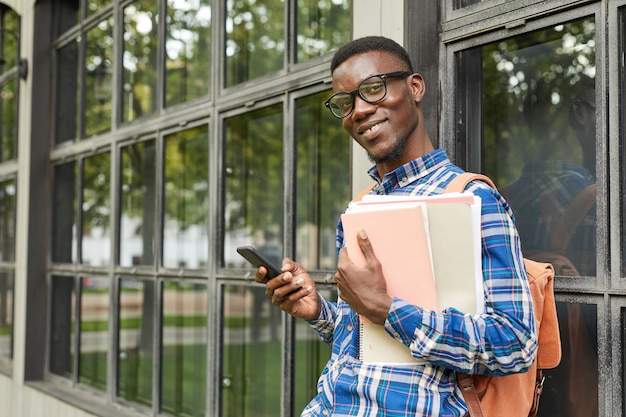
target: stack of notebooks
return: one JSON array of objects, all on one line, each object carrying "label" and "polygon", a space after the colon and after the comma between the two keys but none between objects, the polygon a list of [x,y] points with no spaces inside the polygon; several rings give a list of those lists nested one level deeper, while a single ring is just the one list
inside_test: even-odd
[{"label": "stack of notebooks", "polygon": [[[366,231],[376,256],[380,260],[387,284],[387,291],[389,295],[426,309],[439,312],[452,307],[466,314],[481,314],[484,310],[484,300],[481,257],[480,216],[480,198],[470,193],[447,193],[442,195],[426,197],[420,196],[366,195],[361,201],[353,202],[342,216],[345,244],[350,257],[356,265],[365,265],[365,259],[358,245],[357,234],[362,229]],[[361,316],[360,343],[361,360],[370,363],[419,363],[410,353],[408,347],[390,336],[381,325],[374,324],[366,317]]]}]

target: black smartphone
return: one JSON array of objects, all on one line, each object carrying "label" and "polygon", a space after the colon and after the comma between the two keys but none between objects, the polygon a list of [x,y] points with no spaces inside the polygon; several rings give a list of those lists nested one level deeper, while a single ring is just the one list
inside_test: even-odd
[{"label": "black smartphone", "polygon": [[239,254],[243,257],[249,262],[256,267],[263,266],[267,269],[267,278],[269,279],[273,278],[282,273],[282,272],[279,266],[274,265],[272,261],[271,261],[259,251],[255,248],[251,246],[241,246],[236,249]]}]

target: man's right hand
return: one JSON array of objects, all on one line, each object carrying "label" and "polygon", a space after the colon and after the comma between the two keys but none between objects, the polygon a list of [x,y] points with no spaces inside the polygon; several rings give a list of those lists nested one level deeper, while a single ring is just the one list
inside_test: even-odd
[{"label": "man's right hand", "polygon": [[265,283],[266,287],[266,296],[271,300],[273,304],[278,306],[284,311],[296,317],[306,320],[313,320],[319,317],[321,310],[321,305],[314,281],[302,266],[288,258],[284,258],[282,265],[282,269],[283,273],[267,281],[266,280],[267,270],[262,266],[257,269],[255,277],[255,281],[259,283]]}]

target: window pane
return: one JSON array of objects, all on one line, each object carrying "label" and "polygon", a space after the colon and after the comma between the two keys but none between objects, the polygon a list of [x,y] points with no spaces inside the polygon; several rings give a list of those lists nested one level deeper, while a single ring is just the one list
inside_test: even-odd
[{"label": "window pane", "polygon": [[155,286],[153,282],[130,279],[119,280],[120,290],[118,311],[119,317],[118,374],[118,396],[127,400],[150,406],[152,402],[154,339],[154,316]]},{"label": "window pane", "polygon": [[109,320],[109,279],[104,277],[82,277],[81,281],[81,312],[80,335],[79,382],[101,390],[106,390],[107,374],[107,354],[109,350],[108,324]]},{"label": "window pane", "polygon": [[80,114],[78,111],[78,44],[75,40],[57,51],[56,58],[56,96],[55,119],[55,143],[58,144],[76,139],[78,136],[78,118]]},{"label": "window pane", "polygon": [[280,411],[281,377],[282,373],[281,360],[281,342],[282,336],[281,311],[265,297],[265,288],[261,286],[226,285],[222,287],[223,309],[222,376],[222,417],[258,416],[279,416]]},{"label": "window pane", "polygon": [[[295,355],[295,411],[299,414],[306,406],[317,394],[317,381],[325,365],[330,358],[331,354],[331,347],[322,341],[317,333],[303,320],[296,320],[296,341],[294,353]],[[337,294],[336,287],[332,286],[323,286],[318,283],[317,288],[318,292],[328,300],[337,300]]]},{"label": "window pane", "polygon": [[122,163],[120,207],[121,205],[119,262],[121,266],[146,265],[154,265],[154,244],[156,220],[156,153],[155,142],[153,140],[135,144],[122,148],[121,155]]},{"label": "window pane", "polygon": [[92,15],[101,10],[105,7],[111,3],[111,0],[86,0],[87,2],[87,16],[88,16]]},{"label": "window pane", "polygon": [[208,223],[208,126],[205,125],[167,136],[165,140],[164,195],[163,266],[167,268],[177,268],[181,267],[197,269],[206,267],[208,254],[208,237],[207,233]]},{"label": "window pane", "polygon": [[322,103],[333,93],[328,91],[300,99],[296,104],[297,147],[297,224],[296,259],[308,269],[335,269],[336,263],[335,234],[339,215],[344,209],[350,198],[350,181],[349,177],[350,155],[350,140],[341,126]]},{"label": "window pane", "polygon": [[107,266],[110,261],[110,217],[111,213],[110,196],[110,155],[106,153],[90,157],[85,159],[83,168],[82,237],[81,247],[82,253],[82,263],[94,266]]},{"label": "window pane", "polygon": [[51,324],[50,347],[50,372],[62,376],[73,379],[75,351],[76,329],[75,315],[76,309],[75,282],[74,277],[58,276],[53,276],[51,282]]},{"label": "window pane", "polygon": [[161,378],[162,402],[161,409],[172,415],[181,417],[204,416],[206,407],[207,323],[207,306],[208,294],[206,285],[197,283],[165,283],[163,297],[162,374]]},{"label": "window pane", "polygon": [[557,303],[557,308],[563,353],[560,365],[556,369],[543,371],[546,379],[539,409],[538,417],[598,416],[598,375],[597,310],[596,305],[583,304]]},{"label": "window pane", "polygon": [[247,243],[257,247],[282,241],[283,231],[283,140],[282,107],[278,105],[244,114],[226,120],[225,189],[225,234],[224,255],[227,266],[249,268],[249,264],[236,253],[236,247]]},{"label": "window pane", "polygon": [[167,34],[166,47],[166,106],[170,106],[185,102],[208,94],[210,77],[211,25],[211,13],[210,0],[168,0]]},{"label": "window pane", "polygon": [[15,234],[16,214],[15,210],[16,198],[16,185],[14,180],[0,182],[0,262],[15,262]]},{"label": "window pane", "polygon": [[88,137],[94,134],[110,130],[111,126],[112,102],[112,78],[113,44],[112,19],[101,22],[87,33],[87,46],[85,66],[86,76],[85,99],[85,136]]},{"label": "window pane", "polygon": [[17,130],[18,122],[17,118],[18,114],[17,107],[17,82],[15,79],[1,86],[0,91],[0,142],[0,162],[12,160],[17,158]]},{"label": "window pane", "polygon": [[144,115],[150,114],[156,110],[157,82],[158,18],[157,9],[159,3],[152,0],[137,0],[124,8],[123,94],[123,101],[122,122],[132,121]]},{"label": "window pane", "polygon": [[[484,46],[480,52],[482,59],[481,79],[484,100],[482,111],[482,158],[484,171],[494,178],[514,210],[524,252],[528,257],[539,260],[546,259],[546,252],[555,252],[568,258],[569,268],[557,269],[557,275],[573,275],[594,276],[596,271],[595,155],[595,27],[593,19],[585,19],[572,22]],[[467,71],[472,74],[472,67],[468,65]],[[584,208],[578,210],[578,201]]]},{"label": "window pane", "polygon": [[227,0],[226,33],[226,86],[230,87],[277,71],[283,68],[283,64],[285,46],[284,21],[284,0]]},{"label": "window pane", "polygon": [[0,361],[13,359],[13,316],[14,274],[11,272],[0,272]]},{"label": "window pane", "polygon": [[3,6],[1,12],[2,13],[0,26],[2,30],[0,33],[0,40],[2,51],[1,55],[4,61],[0,66],[0,70],[2,73],[6,72],[14,67],[18,64],[19,54],[19,46],[20,20],[18,14],[8,7]]},{"label": "window pane", "polygon": [[299,63],[321,55],[336,49],[349,41],[352,27],[351,21],[350,0],[297,0],[297,6],[298,18],[297,22],[298,38],[297,47]]},{"label": "window pane", "polygon": [[77,207],[76,190],[77,166],[76,162],[71,162],[61,165],[54,166],[54,191],[52,194],[53,204],[52,208],[53,212],[52,216],[53,220],[51,225],[52,231],[52,245],[51,249],[53,262],[76,263],[77,257],[77,236],[76,232],[77,222]]}]

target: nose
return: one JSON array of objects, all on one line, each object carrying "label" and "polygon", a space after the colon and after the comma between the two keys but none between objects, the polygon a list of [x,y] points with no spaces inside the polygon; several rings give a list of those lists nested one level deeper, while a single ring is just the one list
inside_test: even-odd
[{"label": "nose", "polygon": [[357,120],[362,118],[371,113],[376,112],[376,104],[370,103],[366,101],[361,97],[357,93],[354,98],[354,107],[352,113],[349,117],[351,117]]}]

